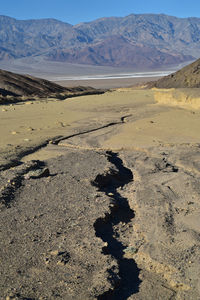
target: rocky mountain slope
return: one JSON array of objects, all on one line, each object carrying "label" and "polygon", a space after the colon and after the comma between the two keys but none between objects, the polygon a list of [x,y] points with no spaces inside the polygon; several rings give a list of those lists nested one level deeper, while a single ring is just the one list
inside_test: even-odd
[{"label": "rocky mountain slope", "polygon": [[23,75],[17,74],[0,69],[0,104],[4,104],[13,103],[20,101],[24,101],[29,100],[31,95],[31,99],[51,97],[59,99],[65,99],[71,97],[92,94],[100,94],[105,92],[104,90],[100,90],[89,87],[84,87],[80,86],[74,87],[64,87],[47,80],[39,78],[34,77],[29,75]]},{"label": "rocky mountain slope", "polygon": [[132,66],[138,68],[144,66],[147,68],[153,68],[160,67],[163,65],[172,65],[178,63],[184,62],[186,60],[190,60],[193,58],[188,55],[169,53],[169,54],[159,50],[155,47],[139,44],[132,42],[128,39],[121,36],[117,35],[108,37],[92,46],[88,45],[83,48],[79,49],[75,48],[65,49],[56,49],[49,53],[48,56],[50,59],[60,61],[67,61],[73,63],[95,65],[123,67],[128,67]]},{"label": "rocky mountain slope", "polygon": [[80,63],[98,65],[120,66],[147,67],[156,68],[160,66],[167,66],[191,60],[199,57],[200,41],[200,18],[189,18],[181,19],[165,15],[158,15],[150,14],[136,15],[132,14],[126,17],[119,17],[103,18],[87,23],[83,23],[73,26],[67,23],[52,19],[30,20],[22,21],[4,16],[0,16],[0,60],[34,56],[42,56],[49,60],[63,61]]},{"label": "rocky mountain slope", "polygon": [[200,88],[200,58],[193,63],[183,68],[175,73],[169,75],[160,79],[155,82],[149,84],[152,86],[158,88]]},{"label": "rocky mountain slope", "polygon": [[52,93],[59,93],[63,92],[67,89],[47,80],[42,79],[26,75],[27,76],[17,74],[3,70],[0,70],[0,94],[4,96],[8,95],[21,96],[26,95],[24,96],[32,95],[43,96],[48,95]]}]

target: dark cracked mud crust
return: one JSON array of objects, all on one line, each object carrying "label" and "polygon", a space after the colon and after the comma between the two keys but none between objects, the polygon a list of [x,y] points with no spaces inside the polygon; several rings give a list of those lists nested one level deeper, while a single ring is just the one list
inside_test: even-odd
[{"label": "dark cracked mud crust", "polygon": [[172,300],[199,300],[199,215],[200,209],[199,205],[200,151],[199,145],[163,146],[142,151],[122,151],[118,153],[110,151],[70,149],[66,148],[65,155],[44,162],[32,161],[1,172],[0,265],[0,294],[3,299],[79,299],[141,300],[145,299]]},{"label": "dark cracked mud crust", "polygon": [[[0,292],[2,299],[53,299],[126,299],[133,293],[137,292],[140,281],[138,275],[139,271],[133,259],[123,259],[123,251],[128,245],[128,239],[132,229],[130,221],[134,216],[134,212],[130,209],[127,199],[117,190],[122,189],[133,179],[132,172],[125,167],[116,153],[99,153],[92,151],[69,151],[66,155],[47,162],[45,166],[38,162],[31,162],[5,171],[2,175],[5,180],[10,180],[11,185],[17,177],[20,183],[14,186],[3,200],[1,204],[0,255],[1,261]],[[130,286],[130,280],[126,274],[126,267],[130,271],[129,276],[134,287]],[[120,234],[122,229],[125,233],[121,241]]]}]

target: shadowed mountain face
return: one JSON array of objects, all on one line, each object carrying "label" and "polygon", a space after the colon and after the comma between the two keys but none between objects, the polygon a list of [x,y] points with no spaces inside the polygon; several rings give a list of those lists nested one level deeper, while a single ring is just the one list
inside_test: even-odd
[{"label": "shadowed mountain face", "polygon": [[115,66],[149,67],[154,68],[161,66],[167,66],[192,60],[194,57],[198,59],[200,46],[200,18],[191,18],[181,19],[165,15],[156,15],[152,14],[136,15],[133,14],[126,17],[120,17],[103,18],[87,23],[83,23],[73,26],[69,24],[52,19],[32,20],[21,21],[8,17],[0,16],[0,60],[4,60],[23,57],[38,56],[45,57],[47,60],[73,62],[84,64]]},{"label": "shadowed mountain face", "polygon": [[191,64],[174,73],[162,78],[155,82],[149,84],[153,87],[162,88],[200,88],[200,59],[198,59],[198,60]]}]

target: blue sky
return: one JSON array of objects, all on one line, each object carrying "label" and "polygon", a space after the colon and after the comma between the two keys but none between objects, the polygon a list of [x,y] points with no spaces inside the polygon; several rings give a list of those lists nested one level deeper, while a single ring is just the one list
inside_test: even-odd
[{"label": "blue sky", "polygon": [[17,18],[17,19],[50,18],[58,19],[72,24],[76,24],[82,22],[87,22],[101,17],[116,16],[125,16],[134,13],[163,13],[180,17],[192,17],[190,16],[200,17],[200,0],[0,0],[0,15],[5,15]]}]

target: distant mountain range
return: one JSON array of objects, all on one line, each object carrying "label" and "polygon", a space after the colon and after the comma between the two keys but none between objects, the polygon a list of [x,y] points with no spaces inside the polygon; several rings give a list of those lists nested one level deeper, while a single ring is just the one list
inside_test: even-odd
[{"label": "distant mountain range", "polygon": [[28,20],[21,21],[5,16],[0,16],[0,60],[5,60],[36,56],[40,56],[48,60],[101,66],[132,67],[144,69],[154,69],[173,65],[193,60],[200,57],[200,18],[178,18],[161,14],[144,14],[138,15],[132,14],[125,17],[112,17],[99,19],[91,22],[78,24],[74,26],[54,19]]}]

